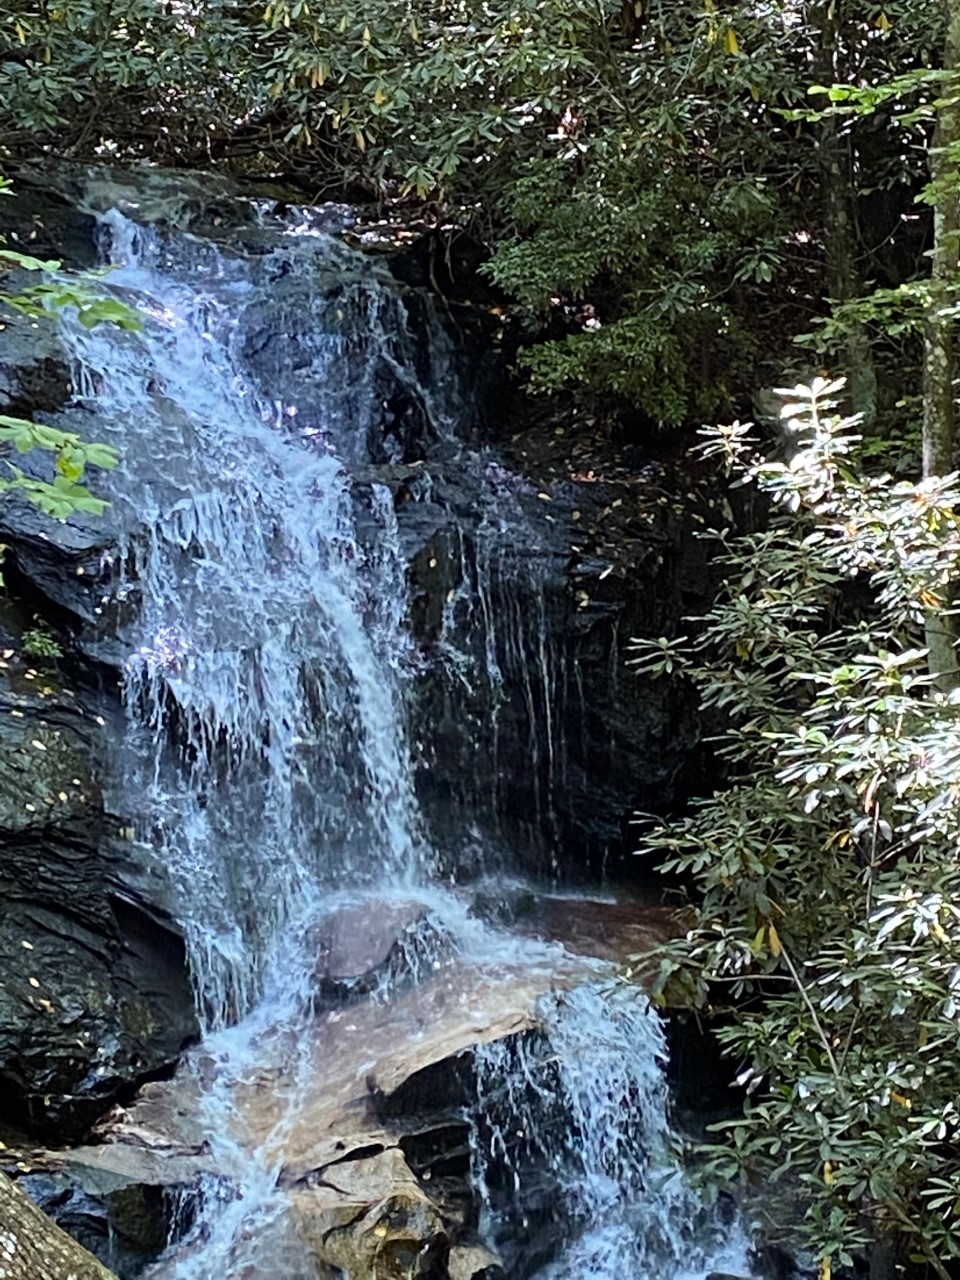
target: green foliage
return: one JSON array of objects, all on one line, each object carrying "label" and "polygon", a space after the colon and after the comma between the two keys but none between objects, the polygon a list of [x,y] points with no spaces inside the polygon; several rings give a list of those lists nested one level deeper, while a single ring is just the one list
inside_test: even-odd
[{"label": "green foliage", "polygon": [[870,295],[844,303],[835,303],[829,316],[817,318],[815,330],[808,334],[798,334],[796,340],[799,344],[811,346],[820,356],[840,348],[855,324],[865,325],[879,337],[899,340],[918,336],[922,331],[924,318],[930,299],[929,281],[919,280],[900,285],[895,288],[874,290]]},{"label": "green foliage", "polygon": [[[137,116],[160,137],[167,127],[172,140],[181,143],[222,120],[223,107],[240,86],[223,57],[241,48],[234,38],[255,32],[262,8],[232,3],[210,7],[195,1],[170,6],[153,0],[71,0],[67,3],[32,5],[10,3],[0,4],[3,56],[0,98],[8,144],[22,134],[33,139],[60,133],[102,141],[101,129],[112,132],[115,139],[135,130]],[[238,67],[239,81],[249,70],[251,49]],[[212,71],[223,80],[220,85],[211,85]],[[166,123],[159,114],[166,103]]]},{"label": "green foliage", "polygon": [[947,606],[960,565],[960,486],[956,475],[914,484],[860,474],[856,423],[830,414],[830,399],[843,384],[818,382],[783,393],[791,458],[779,462],[757,456],[747,427],[705,430],[704,455],[722,459],[736,483],[755,485],[775,503],[768,528],[748,535],[715,533],[725,584],[715,604],[687,637],[635,643],[636,670],[651,677],[683,671],[698,687],[704,713],[724,725],[716,744],[730,771],[730,787],[702,801],[683,822],[648,829],[640,851],[690,878],[698,901],[696,924],[665,956],[660,982],[701,1006],[735,1003],[720,1039],[741,1065],[748,1096],[743,1117],[721,1127],[727,1140],[704,1151],[709,1175],[799,1180],[809,1205],[803,1228],[818,1256],[849,1264],[854,1249],[893,1233],[937,1268],[960,1256],[960,1143],[958,1025],[960,1009],[960,698],[933,688],[923,647],[924,618]]},{"label": "green foliage", "polygon": [[[877,91],[862,113],[845,118],[864,184],[908,206],[923,172],[924,125],[900,106],[907,85],[928,92],[928,69],[941,42],[939,7],[917,0],[863,6],[848,0],[755,4],[709,0],[377,0],[269,0],[267,4],[91,0],[37,7],[0,1],[0,27],[8,47],[0,76],[0,134],[11,154],[34,155],[38,148],[79,158],[149,159],[271,177],[280,171],[313,193],[363,186],[381,196],[442,202],[447,223],[470,226],[490,247],[489,276],[509,297],[535,390],[581,389],[587,397],[626,401],[656,423],[670,424],[715,414],[756,383],[756,362],[789,360],[785,347],[822,307],[821,284],[807,250],[821,235],[821,178],[811,115],[795,129],[789,113],[808,109],[811,67],[820,64],[826,23],[837,23],[844,57],[836,75]],[[902,236],[896,220],[885,245]],[[894,116],[904,128],[883,128]]]},{"label": "green foliage", "polygon": [[[893,118],[897,123],[914,124],[918,118],[930,117],[935,113],[938,89],[950,86],[951,72],[931,67],[921,67],[881,82],[865,85],[811,85],[808,91],[811,95],[825,96],[831,105],[817,110],[799,109],[784,113],[787,118],[799,120],[815,120],[829,114],[844,115],[871,115],[883,107],[891,106],[900,113]],[[918,98],[914,106],[903,106]]]},{"label": "green foliage", "polygon": [[520,363],[530,371],[532,385],[535,390],[558,391],[572,384],[588,387],[603,387],[641,406],[658,421],[675,422],[683,419],[687,406],[687,393],[682,349],[677,336],[665,325],[654,325],[646,316],[638,315],[558,340],[537,345],[521,355]]},{"label": "green foliage", "polygon": [[34,627],[24,631],[22,638],[22,646],[24,653],[35,657],[56,659],[63,656],[63,651],[57,639],[39,617],[34,617]]},{"label": "green foliage", "polygon": [[38,450],[54,452],[56,474],[52,483],[27,476],[11,462],[7,464],[12,478],[0,480],[0,490],[19,491],[46,514],[54,518],[64,518],[78,511],[101,515],[108,505],[106,501],[95,497],[81,484],[87,464],[104,469],[112,469],[117,465],[118,455],[110,445],[83,442],[76,434],[23,419],[0,415],[0,442],[10,445],[19,455]]},{"label": "green foliage", "polygon": [[[62,519],[78,512],[101,515],[108,505],[106,501],[93,496],[82,482],[88,465],[107,470],[116,467],[119,455],[110,445],[83,442],[78,435],[47,425],[0,414],[0,442],[22,456],[36,450],[53,452],[55,474],[52,482],[30,476],[8,461],[8,477],[0,479],[0,491],[18,491],[49,517]],[[101,323],[111,323],[129,331],[142,328],[137,313],[124,303],[99,291],[92,277],[76,279],[63,274],[58,260],[41,260],[14,250],[0,248],[0,260],[28,272],[42,274],[44,278],[13,293],[0,293],[0,303],[31,317],[49,318],[72,308],[85,329]],[[10,186],[0,178],[0,195]]]},{"label": "green foliage", "polygon": [[[142,326],[137,313],[124,303],[97,290],[92,272],[86,279],[71,279],[62,275],[57,279],[50,279],[28,287],[18,294],[4,296],[3,301],[9,306],[25,315],[44,318],[72,308],[76,313],[78,321],[83,327],[91,329],[102,323],[109,323],[127,331],[138,331]],[[10,261],[25,269],[60,275],[60,261],[41,262],[28,256],[9,250],[0,250],[0,258]]]}]

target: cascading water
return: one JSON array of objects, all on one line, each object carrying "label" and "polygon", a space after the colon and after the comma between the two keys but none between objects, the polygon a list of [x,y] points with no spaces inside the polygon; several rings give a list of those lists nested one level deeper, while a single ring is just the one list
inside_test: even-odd
[{"label": "cascading water", "polygon": [[[710,1267],[719,1270],[718,1252],[727,1249],[734,1266],[742,1266],[743,1242],[710,1221],[682,1177],[668,1120],[667,1089],[663,1066],[667,1052],[660,1020],[642,997],[597,983],[543,999],[539,1031],[519,1041],[494,1043],[477,1052],[477,1065],[481,1123],[476,1152],[477,1174],[491,1219],[490,1234],[501,1237],[503,1252],[517,1251],[540,1280],[580,1280],[584,1277],[645,1277],[655,1273],[696,1273],[710,1255]],[[549,1216],[538,1221],[525,1202],[528,1181],[548,1183]],[[537,1267],[541,1253],[552,1259]]]},{"label": "cascading water", "polygon": [[[119,342],[104,330],[72,332],[80,393],[122,444],[123,466],[113,510],[121,531],[114,609],[136,598],[136,649],[126,668],[130,730],[123,769],[131,793],[140,797],[140,837],[156,845],[171,874],[176,912],[184,927],[200,1014],[209,1034],[199,1069],[216,1068],[201,1101],[227,1170],[243,1165],[243,1135],[231,1134],[232,1095],[250,1064],[264,1059],[282,1027],[294,1038],[309,1006],[308,927],[324,910],[324,894],[344,886],[413,883],[427,872],[394,673],[408,648],[399,622],[403,587],[392,506],[376,486],[368,495],[366,516],[375,528],[373,547],[365,550],[357,536],[351,484],[341,456],[357,455],[377,360],[389,342],[375,327],[368,338],[383,345],[372,356],[364,338],[343,332],[346,308],[359,309],[371,326],[403,323],[373,273],[360,274],[352,298],[336,307],[318,290],[298,346],[298,405],[268,398],[244,365],[245,309],[262,303],[251,273],[268,284],[293,266],[309,271],[313,254],[336,261],[337,245],[326,236],[284,244],[252,267],[187,236],[165,236],[110,209],[101,218],[101,249],[144,317],[144,332]],[[202,1252],[185,1255],[181,1276],[206,1276],[214,1265],[240,1266],[281,1207],[275,1191],[283,1122],[263,1158],[243,1167],[244,1196],[220,1214]],[[295,1055],[286,1088],[292,1116],[303,1063]]]},{"label": "cascading water", "polygon": [[[243,250],[147,224],[104,203],[95,199],[104,260],[117,266],[110,280],[144,316],[142,334],[68,326],[80,406],[96,410],[98,434],[119,445],[123,465],[110,486],[118,541],[111,588],[102,599],[105,646],[119,630],[132,650],[125,671],[129,728],[117,764],[124,810],[138,812],[136,837],[158,850],[170,874],[174,910],[183,928],[205,1040],[191,1056],[194,1101],[221,1179],[206,1186],[199,1221],[159,1265],[158,1276],[187,1280],[256,1275],[298,1280],[315,1274],[287,1221],[287,1197],[279,1185],[284,1145],[318,1071],[314,1037],[316,926],[340,903],[417,894],[457,966],[563,967],[560,948],[499,934],[470,918],[460,898],[436,884],[436,860],[416,798],[406,722],[407,689],[422,660],[408,634],[405,571],[392,491],[368,470],[406,461],[391,435],[402,417],[425,446],[453,449],[441,381],[451,379],[449,349],[438,336],[432,372],[412,341],[404,303],[380,270],[308,220],[278,219]],[[541,1002],[541,1030],[529,1041],[479,1051],[476,1179],[486,1195],[490,1239],[525,1231],[503,1188],[522,1206],[525,1180],[548,1175],[555,1185],[557,1211],[550,1250],[529,1252],[517,1275],[541,1268],[549,1280],[676,1273],[689,1258],[695,1205],[669,1152],[661,1033],[655,1015],[639,1001],[612,1003],[590,984]],[[523,694],[532,730],[533,823],[550,821],[549,793],[561,774],[562,743],[555,739],[551,707],[558,676],[542,613],[494,618],[489,585],[498,521],[483,518],[470,575],[444,605],[448,632],[458,610],[484,622],[474,671],[468,654],[441,646],[436,660],[461,664],[464,685],[498,684],[503,653],[524,667],[527,632],[536,640]],[[267,1073],[274,1117],[266,1134],[247,1128],[236,1100]],[[458,999],[459,968],[450,968],[446,993]],[[424,962],[432,974],[449,962],[431,951]],[[377,996],[390,1011],[390,984]]]},{"label": "cascading water", "polygon": [[[350,420],[351,338],[331,328],[331,306],[319,293],[314,302],[308,344],[301,342],[297,385],[315,388],[314,417],[266,400],[243,366],[244,308],[259,301],[244,261],[231,260],[189,237],[167,238],[111,210],[101,219],[105,257],[123,266],[114,279],[128,289],[145,317],[145,332],[122,341],[104,331],[77,328],[73,340],[82,397],[91,401],[124,450],[115,517],[121,526],[117,599],[133,595],[139,604],[137,651],[127,664],[127,697],[133,715],[128,772],[142,798],[142,835],[160,845],[178,896],[204,1021],[215,1029],[250,1009],[271,947],[315,913],[318,886],[418,879],[425,869],[393,668],[406,650],[394,603],[403,599],[402,568],[392,553],[393,509],[375,493],[369,510],[377,529],[378,551],[364,552],[355,530],[350,478],[336,452],[341,436],[353,450],[360,411]],[[311,259],[300,241],[257,264],[266,281],[295,260],[303,271]],[[374,277],[359,280],[354,302],[376,322],[384,291]],[[322,236],[320,253],[335,255],[334,243]],[[332,315],[341,331],[343,306]]]}]

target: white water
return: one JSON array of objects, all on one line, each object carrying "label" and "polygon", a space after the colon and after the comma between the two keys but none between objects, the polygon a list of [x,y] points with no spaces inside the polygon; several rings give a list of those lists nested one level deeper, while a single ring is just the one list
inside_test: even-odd
[{"label": "white water", "polygon": [[[125,678],[130,727],[122,750],[126,805],[137,810],[137,838],[157,849],[170,874],[175,914],[183,926],[205,1040],[192,1059],[202,1120],[216,1163],[236,1191],[209,1188],[200,1222],[157,1272],[175,1280],[313,1275],[301,1247],[286,1228],[286,1195],[276,1188],[286,1139],[309,1087],[311,1000],[311,927],[347,895],[410,893],[431,903],[459,958],[491,966],[556,964],[556,950],[495,933],[469,918],[460,899],[431,885],[434,861],[416,802],[404,714],[411,657],[403,563],[390,490],[353,481],[351,468],[368,460],[391,378],[417,397],[439,440],[449,434],[441,388],[418,383],[402,305],[374,268],[304,222],[275,229],[270,249],[245,256],[180,233],[161,233],[110,207],[100,214],[103,256],[118,267],[111,280],[145,315],[144,334],[70,328],[79,402],[97,411],[97,433],[117,443],[124,463],[111,488],[120,546],[102,612],[135,636]],[[534,1162],[556,1179],[560,1256],[546,1264],[542,1280],[633,1280],[683,1274],[698,1261],[697,1208],[671,1155],[660,1023],[642,1001],[612,1003],[592,985],[544,1002],[542,1035],[533,1047],[494,1046],[479,1054],[477,1183],[486,1188],[496,1158],[509,1170],[518,1196]],[[552,781],[558,767],[550,694],[555,680],[542,617],[494,619],[481,562],[473,611],[484,620],[483,671],[462,676],[498,683],[494,631],[539,637],[525,689],[530,723],[544,719],[548,734],[533,744],[531,778]],[[235,1113],[237,1092],[267,1062],[277,1066],[278,1121],[254,1154]],[[489,1197],[489,1235],[524,1229],[520,1223]],[[527,1157],[512,1164],[510,1133],[520,1126]],[[549,798],[530,796],[535,822],[549,818]]]},{"label": "white water", "polygon": [[[420,834],[394,673],[406,646],[396,606],[404,591],[391,506],[375,493],[372,515],[379,528],[379,549],[366,553],[356,535],[348,474],[332,448],[284,402],[267,403],[242,366],[243,310],[259,301],[243,267],[182,236],[174,247],[112,210],[102,220],[103,251],[120,268],[113,276],[146,316],[146,332],[122,338],[102,327],[72,335],[82,391],[114,430],[124,458],[114,506],[122,527],[118,595],[139,600],[137,652],[127,665],[133,785],[143,798],[140,834],[159,845],[173,878],[204,1021],[214,1030],[253,1007],[270,953],[316,913],[318,894],[329,885],[422,879],[428,856]],[[344,339],[326,332],[327,300],[318,295],[310,341],[297,379],[317,389],[318,417],[331,434],[329,404],[349,400],[328,393],[351,372]],[[170,715],[177,719],[177,748],[170,747]],[[361,288],[379,298],[382,288],[372,279]],[[292,252],[283,246],[275,254],[283,265]],[[299,267],[310,266],[298,240]],[[331,252],[322,236],[316,252]]]},{"label": "white water", "polygon": [[744,1270],[746,1241],[712,1223],[683,1179],[668,1118],[668,1094],[664,1071],[666,1048],[661,1022],[646,1000],[635,992],[598,981],[542,1000],[542,1033],[519,1041],[494,1043],[477,1052],[479,1090],[484,1122],[477,1148],[477,1176],[496,1233],[497,1192],[491,1193],[491,1173],[499,1179],[499,1196],[520,1206],[498,1229],[530,1230],[523,1203],[524,1181],[530,1170],[545,1170],[553,1188],[554,1217],[540,1231],[565,1243],[557,1258],[536,1271],[537,1280],[696,1275],[706,1270]]}]

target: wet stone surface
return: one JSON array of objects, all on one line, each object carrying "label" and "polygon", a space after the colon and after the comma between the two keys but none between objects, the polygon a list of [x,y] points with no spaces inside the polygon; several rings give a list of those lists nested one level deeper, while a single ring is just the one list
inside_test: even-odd
[{"label": "wet stone surface", "polygon": [[[6,596],[0,606],[0,834],[0,1116],[45,1138],[79,1138],[117,1096],[128,1093],[146,1076],[172,1067],[197,1030],[181,935],[167,913],[164,872],[147,850],[134,844],[130,819],[110,812],[103,795],[104,769],[121,714],[113,684],[100,681],[68,654],[70,634],[55,623],[38,625],[29,605]],[[59,658],[27,652],[37,642],[60,649]],[[56,563],[51,542],[44,552]]]},{"label": "wet stone surface", "polygon": [[318,1007],[348,1003],[379,992],[384,996],[410,985],[440,966],[443,957],[449,953],[452,943],[441,924],[432,918],[430,907],[415,900],[398,901],[374,897],[339,909],[314,929],[309,945],[318,953],[315,980]]}]

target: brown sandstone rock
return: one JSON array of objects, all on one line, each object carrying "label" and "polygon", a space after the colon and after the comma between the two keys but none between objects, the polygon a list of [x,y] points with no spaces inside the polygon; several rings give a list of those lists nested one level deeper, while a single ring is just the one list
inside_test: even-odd
[{"label": "brown sandstone rock", "polygon": [[[650,948],[678,927],[672,914],[640,904],[542,896],[526,912],[521,926],[528,933],[563,941],[566,948],[530,945],[479,965],[447,951],[423,968],[418,984],[394,987],[390,999],[360,998],[261,1033],[256,1071],[217,1049],[200,1050],[170,1081],[148,1084],[130,1109],[118,1109],[98,1131],[101,1142],[66,1154],[67,1172],[94,1196],[134,1187],[188,1189],[215,1172],[223,1181],[226,1196],[242,1187],[253,1160],[280,1168],[277,1192],[291,1207],[273,1222],[278,1234],[257,1258],[283,1247],[301,1256],[305,1243],[319,1280],[329,1280],[340,1269],[366,1280],[490,1280],[500,1274],[498,1260],[474,1240],[469,1182],[469,1151],[463,1109],[472,1094],[472,1052],[480,1046],[525,1035],[538,1024],[538,1002],[550,993],[591,981],[613,961]],[[372,902],[347,906],[336,928],[327,923],[325,963],[346,979],[380,971],[409,929],[419,930],[428,913],[420,902]],[[233,1101],[228,1120],[236,1157],[213,1156],[198,1125],[204,1091],[213,1088]]]},{"label": "brown sandstone rock", "polygon": [[394,1146],[367,1158],[349,1159],[327,1168],[315,1185],[293,1192],[292,1209],[298,1231],[318,1263],[318,1276],[324,1279],[338,1275],[337,1269],[366,1280],[418,1280],[438,1276],[450,1250],[445,1225],[439,1211],[412,1174],[400,1150]]},{"label": "brown sandstone rock", "polygon": [[481,1244],[457,1245],[451,1250],[448,1265],[449,1280],[498,1280],[504,1273],[497,1255]]},{"label": "brown sandstone rock", "polygon": [[[283,1124],[291,1073],[285,1058],[297,1036],[265,1037],[262,1069],[252,1077],[245,1072],[233,1085],[232,1133],[239,1147],[235,1168],[212,1157],[198,1124],[201,1092],[230,1067],[212,1055],[180,1069],[171,1081],[148,1084],[129,1110],[118,1109],[100,1130],[101,1142],[61,1154],[68,1174],[94,1196],[129,1187],[190,1189],[212,1173],[239,1188],[252,1158],[281,1161],[280,1192],[290,1197],[290,1236],[308,1244],[320,1280],[329,1280],[337,1266],[364,1280],[422,1280],[445,1277],[448,1252],[468,1227],[461,1207],[469,1202],[468,1157],[462,1111],[468,1087],[471,1051],[477,1046],[523,1034],[537,1024],[537,1001],[551,990],[571,987],[594,976],[592,963],[563,955],[558,949],[538,963],[481,967],[449,959],[418,987],[400,993],[388,1002],[366,1001],[319,1015],[297,1034],[311,1037],[308,1083],[298,1095],[295,1123]],[[473,1255],[454,1255],[464,1277],[486,1278],[485,1270],[463,1271]]]}]

